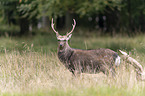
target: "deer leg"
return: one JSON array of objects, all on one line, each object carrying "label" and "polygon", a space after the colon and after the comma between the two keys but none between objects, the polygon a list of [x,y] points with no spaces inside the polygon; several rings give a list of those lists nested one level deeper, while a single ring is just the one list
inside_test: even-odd
[{"label": "deer leg", "polygon": [[112,77],[116,77],[116,73],[115,68],[110,68],[110,70],[109,71]]}]

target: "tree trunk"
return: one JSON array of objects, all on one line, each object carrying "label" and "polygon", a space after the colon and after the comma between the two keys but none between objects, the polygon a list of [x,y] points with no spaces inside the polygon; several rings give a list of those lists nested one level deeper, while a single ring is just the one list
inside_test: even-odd
[{"label": "tree trunk", "polygon": [[73,14],[69,13],[71,12],[66,12],[65,21],[65,27],[67,30],[71,30],[72,26],[71,26],[73,23]]},{"label": "tree trunk", "polygon": [[20,35],[28,35],[29,33],[29,20],[28,22],[27,18],[21,18],[20,21]]},{"label": "tree trunk", "polygon": [[106,18],[106,27],[107,27],[106,31],[109,32],[113,35],[112,31],[113,32],[115,30],[117,30],[118,24],[119,23],[118,19],[119,21],[118,16],[118,10],[116,9],[113,10],[108,7],[106,8],[107,10],[106,14],[105,12]]},{"label": "tree trunk", "polygon": [[143,14],[143,10],[142,12],[141,10],[139,18],[139,22],[140,26],[139,25],[141,32],[142,30],[145,34],[145,17],[144,19],[145,15]]},{"label": "tree trunk", "polygon": [[131,0],[128,0],[127,4],[128,2],[128,18],[129,22],[128,20],[129,24],[129,29],[128,27],[129,30],[127,31],[131,31],[133,27],[132,21],[132,17],[131,6]]}]

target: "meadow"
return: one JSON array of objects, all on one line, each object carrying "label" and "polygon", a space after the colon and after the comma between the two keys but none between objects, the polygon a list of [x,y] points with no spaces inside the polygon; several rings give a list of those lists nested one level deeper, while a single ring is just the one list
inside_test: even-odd
[{"label": "meadow", "polygon": [[[0,37],[0,95],[3,96],[145,96],[145,81],[140,81],[136,79],[136,73],[133,68],[129,63],[122,59],[120,67],[117,70],[117,75],[114,79],[110,76],[107,76],[102,73],[94,74],[82,74],[78,77],[74,77],[63,65],[57,58],[57,42],[55,34],[39,34],[39,35],[23,37],[11,36],[6,35]],[[93,34],[87,35],[78,35],[74,34],[69,42],[70,46],[74,48],[87,49],[105,48],[109,48],[117,52],[121,56],[118,50],[122,50],[128,53],[132,57],[134,58],[144,66],[145,62],[145,34],[134,36],[135,37],[121,36],[117,35],[112,37],[110,36],[97,36]]]}]

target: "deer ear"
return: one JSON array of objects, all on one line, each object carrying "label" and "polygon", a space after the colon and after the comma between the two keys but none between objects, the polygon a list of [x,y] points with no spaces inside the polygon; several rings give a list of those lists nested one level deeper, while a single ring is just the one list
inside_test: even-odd
[{"label": "deer ear", "polygon": [[72,34],[68,35],[66,40],[69,40],[71,38]]}]

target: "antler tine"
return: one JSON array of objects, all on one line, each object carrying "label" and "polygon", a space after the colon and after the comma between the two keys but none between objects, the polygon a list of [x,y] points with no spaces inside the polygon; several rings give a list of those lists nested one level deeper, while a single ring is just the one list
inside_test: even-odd
[{"label": "antler tine", "polygon": [[73,28],[72,29],[68,34],[67,32],[67,36],[71,34],[73,31],[76,25],[76,23],[75,19],[73,19],[74,23],[73,25],[72,23]]},{"label": "antler tine", "polygon": [[56,35],[60,35],[59,34],[54,28],[53,17],[52,20],[51,26],[53,30],[56,34]]}]

